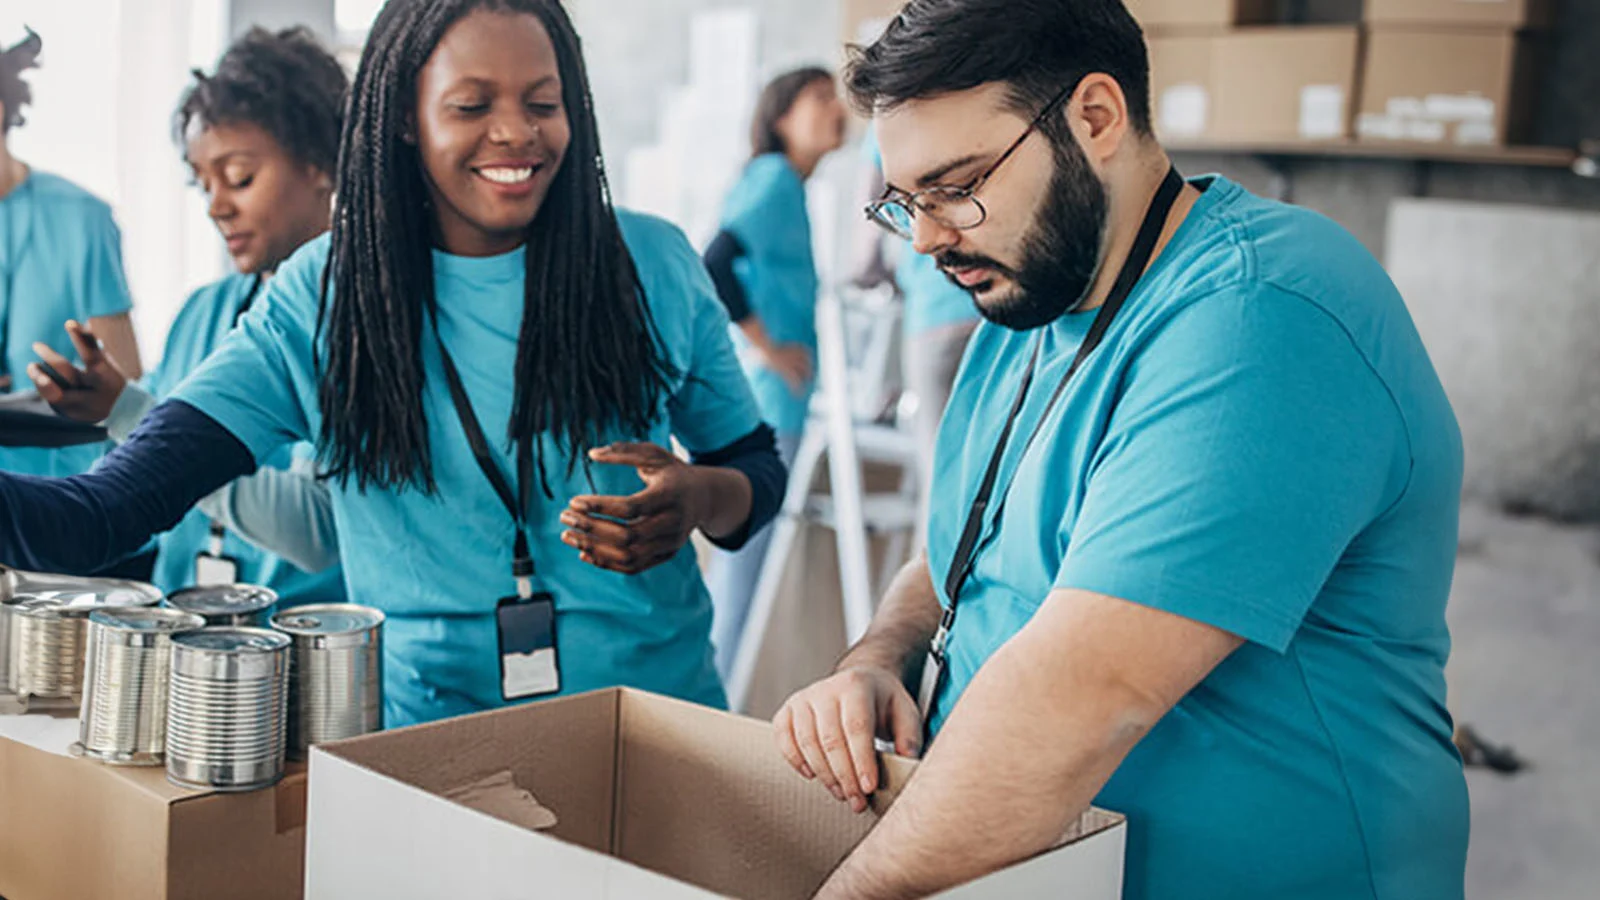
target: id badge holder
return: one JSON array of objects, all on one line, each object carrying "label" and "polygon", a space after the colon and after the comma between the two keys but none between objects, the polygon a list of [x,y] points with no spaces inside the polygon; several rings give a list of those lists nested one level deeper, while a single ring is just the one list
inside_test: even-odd
[{"label": "id badge holder", "polygon": [[224,543],[225,531],[213,522],[210,534],[210,541],[207,549],[198,553],[195,558],[194,577],[194,584],[198,586],[223,585],[231,585],[239,583],[240,564],[237,559],[224,553]]},{"label": "id badge holder", "polygon": [[498,601],[496,614],[502,695],[506,701],[522,700],[554,694],[562,690],[556,636],[554,596],[546,591],[525,597],[511,596]]}]

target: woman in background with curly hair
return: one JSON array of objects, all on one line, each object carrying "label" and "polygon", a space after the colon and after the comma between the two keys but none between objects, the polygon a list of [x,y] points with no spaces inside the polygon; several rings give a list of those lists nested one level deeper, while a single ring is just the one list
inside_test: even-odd
[{"label": "woman in background with curly hair", "polygon": [[[9,141],[13,130],[23,125],[33,96],[23,73],[38,66],[43,40],[30,29],[25,39],[0,53],[0,392],[25,385],[25,368],[34,360],[33,345],[42,341],[61,353],[72,349],[61,327],[68,320],[89,322],[125,371],[136,378],[140,373],[140,360],[129,315],[132,303],[123,270],[120,232],[106,203],[70,181],[28,165],[12,154]],[[0,471],[45,475],[70,475],[87,471],[108,447],[102,443],[66,448],[0,448]]]},{"label": "woman in background with curly hair", "polygon": [[[174,130],[195,184],[208,196],[208,210],[238,271],[192,293],[170,328],[161,364],[141,383],[130,383],[115,362],[98,348],[93,332],[74,322],[66,328],[86,368],[79,370],[46,346],[38,351],[74,389],[62,391],[36,363],[28,372],[39,393],[64,415],[86,422],[104,422],[114,441],[124,441],[158,400],[171,392],[221,344],[245,312],[259,299],[270,276],[296,249],[328,230],[342,113],[348,82],[341,65],[302,27],[275,33],[256,28],[231,45],[210,76],[196,70],[174,116]],[[174,529],[161,536],[153,581],[166,592],[197,584],[244,582],[272,587],[287,604],[344,600],[329,491],[314,478],[314,447],[304,442],[280,449],[259,471],[209,496]]]}]

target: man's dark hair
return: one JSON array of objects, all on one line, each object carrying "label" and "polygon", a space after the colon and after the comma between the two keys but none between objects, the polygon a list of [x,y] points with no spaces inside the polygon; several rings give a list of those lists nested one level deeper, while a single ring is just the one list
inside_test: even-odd
[{"label": "man's dark hair", "polygon": [[23,72],[38,65],[37,58],[42,46],[42,41],[38,34],[26,28],[26,38],[0,53],[0,101],[4,107],[4,114],[0,121],[0,134],[6,133],[13,127],[23,124],[25,120],[22,110],[32,99],[30,86],[22,78]]},{"label": "man's dark hair", "polygon": [[782,136],[778,131],[778,124],[792,109],[805,90],[819,82],[832,83],[833,73],[819,67],[805,67],[788,72],[775,78],[765,86],[758,100],[752,120],[751,141],[753,158],[772,153],[786,153],[788,149]]},{"label": "man's dark hair", "polygon": [[[1151,134],[1148,53],[1141,29],[1120,0],[911,0],[877,41],[868,46],[852,46],[844,78],[853,103],[866,114],[890,110],[909,101],[1001,82],[1008,84],[1012,106],[1025,117],[1031,118],[1056,96],[1092,73],[1104,73],[1117,81],[1126,96],[1131,123],[1138,134]],[[1042,129],[1058,140],[1064,134],[1047,122]]]},{"label": "man's dark hair", "polygon": [[338,61],[327,52],[308,29],[297,27],[273,33],[257,26],[233,43],[220,59],[213,74],[193,71],[193,83],[185,90],[174,118],[174,136],[181,147],[190,135],[190,128],[250,124],[260,127],[296,160],[331,176],[335,173],[348,78]]}]

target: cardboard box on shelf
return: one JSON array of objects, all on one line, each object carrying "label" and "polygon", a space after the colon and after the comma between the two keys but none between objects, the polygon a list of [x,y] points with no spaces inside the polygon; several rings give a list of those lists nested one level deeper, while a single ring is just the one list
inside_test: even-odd
[{"label": "cardboard box on shelf", "polygon": [[1244,28],[1216,35],[1157,36],[1150,39],[1154,125],[1159,136],[1169,142],[1327,141],[1348,138],[1355,99],[1361,33],[1357,28],[1340,26]]},{"label": "cardboard box on shelf", "polygon": [[1534,38],[1507,31],[1376,29],[1369,34],[1361,104],[1356,129],[1358,139],[1364,142],[1400,141],[1471,146],[1498,146],[1523,142],[1529,137],[1537,98],[1539,67],[1538,43]]},{"label": "cardboard box on shelf", "polygon": [[1170,29],[1216,29],[1242,25],[1271,23],[1277,21],[1279,0],[1126,0],[1127,8],[1146,30],[1157,32]]},{"label": "cardboard box on shelf", "polygon": [[1510,29],[1547,27],[1555,24],[1555,0],[1366,0],[1365,21],[1376,26],[1401,25],[1423,25],[1489,27]]},{"label": "cardboard box on shelf", "polygon": [[111,767],[60,753],[77,735],[76,720],[50,721],[35,715],[0,721],[0,895],[10,900],[78,900],[113,897],[122,900],[294,900],[302,895],[306,775],[301,771],[272,788],[248,793],[226,794],[189,791],[168,783],[162,768]]},{"label": "cardboard box on shelf", "polygon": [[[807,898],[877,821],[878,812],[855,816],[820,786],[795,775],[775,750],[768,724],[629,690],[616,689],[527,705],[320,746],[312,750],[306,882],[308,900],[342,900],[349,897],[421,898],[537,895],[585,900],[596,898]],[[949,893],[949,897],[1070,895],[1083,900],[1113,900],[1120,896],[1126,826],[1122,817],[1092,809],[1056,849]],[[910,760],[884,758],[887,787],[875,800],[875,810],[884,811],[915,766]]]}]

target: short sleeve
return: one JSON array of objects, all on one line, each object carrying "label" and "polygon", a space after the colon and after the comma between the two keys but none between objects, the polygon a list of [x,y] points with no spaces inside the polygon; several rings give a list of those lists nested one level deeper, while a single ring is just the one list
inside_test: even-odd
[{"label": "short sleeve", "polygon": [[121,314],[130,310],[133,305],[123,266],[121,233],[109,210],[95,202],[83,225],[84,252],[81,263],[82,268],[75,279],[76,297],[75,314],[81,322],[94,318]]},{"label": "short sleeve", "polygon": [[729,335],[730,320],[703,265],[683,235],[675,233],[664,252],[671,257],[670,267],[675,277],[659,290],[676,292],[678,297],[660,296],[651,301],[654,309],[671,308],[688,317],[686,365],[668,408],[673,433],[691,452],[706,453],[725,448],[754,431],[763,421]]},{"label": "short sleeve", "polygon": [[[794,188],[800,181],[786,159],[779,154],[768,154],[752,160],[747,166],[726,204],[721,228],[733,235],[755,256],[766,256],[770,251],[769,246],[781,237],[774,233],[774,223],[787,220],[796,195]],[[798,192],[799,202],[804,204],[804,191],[802,186]]]},{"label": "short sleeve", "polygon": [[1312,301],[1268,287],[1211,295],[1173,315],[1131,365],[1100,448],[1090,466],[1083,505],[1061,536],[1068,546],[1055,586],[1094,591],[1203,622],[1279,652],[1284,652],[1351,540],[1402,495],[1409,477],[1411,454],[1399,406],[1341,324]]},{"label": "short sleeve", "polygon": [[216,351],[179,385],[173,396],[196,407],[225,427],[247,446],[259,464],[285,444],[313,438],[305,405],[315,397],[313,344],[322,270],[329,246],[325,237],[298,250],[269,283],[260,298]]}]

